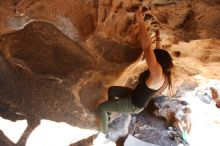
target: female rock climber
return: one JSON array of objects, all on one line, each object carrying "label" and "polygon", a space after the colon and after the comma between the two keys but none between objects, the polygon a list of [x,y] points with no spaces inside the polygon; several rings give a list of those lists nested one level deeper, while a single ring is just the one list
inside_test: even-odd
[{"label": "female rock climber", "polygon": [[[160,43],[161,39],[159,29],[156,33],[156,49],[152,49],[152,38],[148,35],[148,31],[145,25],[143,14],[139,11],[135,13],[136,20],[139,26],[139,37],[140,43],[144,53],[145,58],[148,68],[149,69],[140,74],[138,84],[135,89],[125,87],[117,86],[113,86],[108,89],[108,98],[109,100],[105,102],[100,104],[98,108],[98,113],[100,124],[101,131],[106,135],[108,131],[108,112],[132,113],[138,113],[142,111],[147,105],[150,100],[155,96],[159,96],[165,88],[172,86],[171,79],[171,71],[173,67],[172,59],[169,53],[161,48]],[[114,99],[117,97],[119,99]]]}]

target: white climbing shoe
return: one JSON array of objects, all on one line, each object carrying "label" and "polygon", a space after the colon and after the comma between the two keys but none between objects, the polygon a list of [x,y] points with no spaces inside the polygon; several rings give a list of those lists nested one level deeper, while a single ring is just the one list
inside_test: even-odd
[{"label": "white climbing shoe", "polygon": [[108,146],[109,145],[114,146],[115,144],[115,142],[111,141],[109,138],[108,134],[103,134],[105,133],[100,132],[97,136],[93,141],[93,145],[96,146],[106,146],[104,145]]}]

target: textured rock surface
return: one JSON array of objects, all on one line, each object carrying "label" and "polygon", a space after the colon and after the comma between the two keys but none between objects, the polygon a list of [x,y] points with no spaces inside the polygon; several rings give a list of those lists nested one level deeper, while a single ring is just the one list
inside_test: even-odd
[{"label": "textured rock surface", "polygon": [[[96,50],[93,53],[86,50],[78,44],[70,40],[51,24],[44,22],[33,22],[26,26],[24,30],[2,36],[1,41],[1,51],[3,56],[1,57],[2,65],[1,71],[2,75],[2,85],[5,84],[4,90],[2,87],[2,94],[8,90],[14,90],[14,94],[18,93],[13,87],[17,88],[16,83],[12,82],[25,83],[25,79],[29,81],[33,80],[42,81],[43,86],[47,81],[49,87],[57,84],[57,88],[64,86],[67,90],[67,92],[63,89],[64,93],[58,96],[62,99],[63,104],[66,102],[63,96],[68,99],[79,100],[87,108],[91,110],[94,109],[102,93],[101,91],[115,78],[116,79],[127,65],[138,58],[139,51],[137,49],[112,41],[106,41],[105,43],[109,45],[104,48],[100,48],[104,42],[104,40],[100,41],[96,41],[94,45]],[[99,49],[103,49],[109,53],[103,53],[103,59],[95,58],[94,53],[101,53]],[[27,100],[14,97],[8,97],[4,95],[1,101],[13,99],[16,100],[23,100],[25,103]],[[118,50],[112,49],[111,46],[117,46]],[[27,87],[26,92],[33,89]],[[37,98],[30,96],[26,98],[32,98],[38,100]],[[13,86],[8,86],[11,80]],[[68,92],[71,97],[64,95]],[[53,99],[47,99],[52,104],[56,104],[50,101]],[[119,54],[112,58],[110,57],[115,54]],[[42,93],[42,96],[44,96],[46,100],[47,96]],[[57,107],[59,111],[61,106],[57,105]],[[13,95],[13,91],[10,96],[19,96],[17,95]],[[13,74],[7,74],[10,70]],[[19,79],[13,80],[13,76]],[[37,81],[33,81],[34,87]],[[53,94],[55,93],[49,92],[46,94]],[[45,88],[39,85],[36,85],[38,87]],[[131,57],[126,57],[127,53]],[[37,92],[42,92],[42,90],[38,90]],[[101,77],[105,75],[105,79]],[[67,108],[67,105],[62,105]],[[23,87],[21,90],[25,91]],[[72,106],[76,104],[69,104]],[[57,100],[55,97],[53,100]],[[50,106],[44,103],[48,107]],[[26,83],[32,85],[31,83]],[[33,93],[34,96],[37,96]]]},{"label": "textured rock surface", "polygon": [[[165,96],[160,96],[150,102],[149,106],[142,112],[138,115],[133,115],[130,126],[129,127],[129,134],[133,135],[134,136],[143,141],[154,144],[164,146],[169,146],[178,145],[178,143],[182,143],[181,132],[177,124],[177,122],[183,121],[182,118],[185,117],[189,119],[189,114],[184,113],[184,108],[188,108],[186,102],[178,99],[172,98]],[[171,130],[174,133],[176,133],[173,135],[171,134]],[[189,127],[184,127],[186,125],[182,125],[185,129]],[[173,129],[172,130],[169,129],[169,127]],[[191,122],[190,119],[189,122]]]},{"label": "textured rock surface", "polygon": [[[8,105],[4,108],[12,113],[17,112],[22,113],[29,122],[33,129],[41,119],[48,119],[54,121],[63,122],[82,128],[97,129],[93,112],[95,111],[97,105],[105,99],[105,94],[107,87],[115,81],[126,68],[130,64],[139,58],[141,50],[109,39],[105,40],[100,36],[94,36],[87,42],[90,47],[88,50],[84,47],[65,36],[64,34],[50,23],[39,21],[29,23],[23,30],[1,36],[1,63],[0,74],[1,88],[0,92],[2,105]],[[10,114],[2,115],[6,118],[10,118]]]},{"label": "textured rock surface", "polygon": [[[175,141],[171,140],[167,131],[167,127],[170,126],[164,121],[166,120],[157,117],[157,118],[151,114],[150,114],[145,111],[146,112],[143,112],[139,115],[136,118],[136,123],[131,123],[130,127],[129,127],[131,131],[130,132],[132,135],[143,141],[157,145],[169,146],[176,145],[177,145]],[[156,121],[158,122],[155,122]]]},{"label": "textured rock surface", "polygon": [[[1,114],[1,116],[13,120],[22,119],[26,118],[32,127],[36,126],[40,119],[49,119],[55,121],[63,121],[75,126],[92,129],[96,129],[94,113],[97,105],[107,99],[106,94],[107,88],[111,85],[123,85],[134,87],[136,83],[136,79],[138,75],[146,66],[144,61],[141,61],[142,53],[137,42],[137,29],[134,17],[134,13],[140,6],[145,14],[145,21],[154,18],[160,24],[162,32],[162,46],[173,54],[176,71],[174,87],[177,92],[176,97],[182,96],[184,92],[193,90],[198,84],[194,77],[198,74],[208,78],[219,79],[220,53],[220,18],[219,11],[220,5],[219,0],[144,0],[128,0],[124,1],[120,0],[65,0],[65,2],[58,0],[8,0],[6,1],[0,0],[0,102],[1,108],[9,114]],[[18,112],[21,114],[14,114]]]}]

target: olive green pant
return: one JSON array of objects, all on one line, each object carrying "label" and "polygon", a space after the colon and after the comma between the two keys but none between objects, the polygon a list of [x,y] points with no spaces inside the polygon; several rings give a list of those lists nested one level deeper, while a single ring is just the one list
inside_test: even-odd
[{"label": "olive green pant", "polygon": [[117,86],[111,86],[108,91],[108,101],[105,102],[99,105],[98,110],[98,112],[100,120],[100,129],[103,133],[107,133],[108,131],[108,116],[107,112],[112,112],[129,113],[138,113],[142,111],[143,109],[144,108],[140,108],[133,105],[130,98],[130,94],[132,90],[133,89],[125,87]]}]

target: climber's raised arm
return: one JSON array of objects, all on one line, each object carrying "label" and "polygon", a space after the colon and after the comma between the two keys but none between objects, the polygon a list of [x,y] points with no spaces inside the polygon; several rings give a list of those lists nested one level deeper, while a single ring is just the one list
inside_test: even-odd
[{"label": "climber's raised arm", "polygon": [[156,47],[157,49],[161,49],[162,47],[161,48],[161,43],[160,30],[158,30],[155,32],[156,42]]},{"label": "climber's raised arm", "polygon": [[152,40],[150,36],[148,35],[148,31],[145,25],[142,13],[139,11],[135,13],[136,19],[139,24],[139,38],[141,46],[143,50],[147,65],[150,72],[150,76],[154,77],[152,78],[156,78],[160,79],[163,78],[163,73],[161,65],[158,63],[153,49],[152,46]]}]

